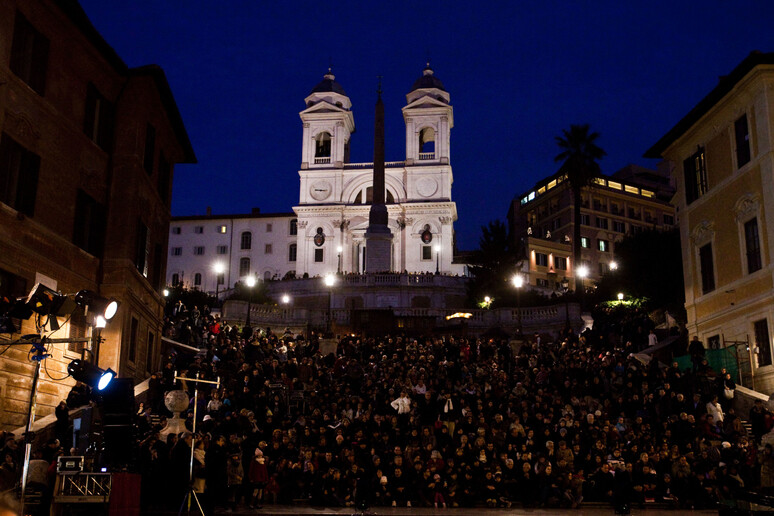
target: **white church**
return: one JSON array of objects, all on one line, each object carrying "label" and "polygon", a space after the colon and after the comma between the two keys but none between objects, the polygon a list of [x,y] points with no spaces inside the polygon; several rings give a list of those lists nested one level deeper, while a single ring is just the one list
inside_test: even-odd
[{"label": "white church", "polygon": [[[366,233],[372,196],[373,163],[349,163],[349,151],[355,123],[350,99],[330,70],[305,99],[305,109],[299,113],[303,126],[298,205],[293,207],[293,213],[265,214],[260,213],[174,217],[171,222],[167,282],[212,292],[229,288],[241,278],[251,274],[263,279],[314,277],[339,272],[344,273],[387,272],[366,270]],[[450,161],[450,135],[453,124],[453,112],[449,94],[428,64],[406,96],[406,104],[402,109],[405,126],[405,161],[385,162],[385,197],[392,240],[390,272],[464,275],[466,265],[453,263],[453,224],[457,218],[456,206],[452,199],[453,176]]]}]

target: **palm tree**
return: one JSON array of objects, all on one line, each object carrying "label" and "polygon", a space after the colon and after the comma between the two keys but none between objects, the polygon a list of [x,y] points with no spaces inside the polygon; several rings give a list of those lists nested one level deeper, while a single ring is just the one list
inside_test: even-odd
[{"label": "palm tree", "polygon": [[576,125],[572,124],[569,130],[563,130],[561,136],[555,136],[556,142],[562,151],[555,157],[555,162],[563,162],[559,170],[566,174],[573,196],[573,270],[576,270],[581,261],[581,216],[582,190],[591,183],[594,178],[600,175],[600,168],[597,161],[607,154],[606,152],[595,144],[595,140],[600,136],[598,132],[590,132],[589,124]]}]

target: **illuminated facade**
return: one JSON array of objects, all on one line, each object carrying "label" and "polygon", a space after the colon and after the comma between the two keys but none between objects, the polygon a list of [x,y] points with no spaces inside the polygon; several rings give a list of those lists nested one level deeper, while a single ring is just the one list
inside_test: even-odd
[{"label": "illuminated facade", "polygon": [[[772,262],[774,250],[774,208],[774,155],[772,151],[774,113],[774,53],[755,53],[748,56],[658,142],[647,152],[646,157],[662,157],[672,166],[677,188],[675,203],[680,213],[679,224],[681,234],[688,330],[710,347],[728,347],[738,349],[747,387],[751,385],[749,372],[755,374],[755,389],[770,393],[774,390],[774,368],[771,337],[774,320],[774,280]],[[747,351],[748,341],[753,353]]]},{"label": "illuminated facade", "polygon": [[[674,225],[675,211],[668,201],[673,192],[667,175],[661,172],[630,165],[610,176],[599,176],[582,192],[581,225],[582,263],[589,271],[587,287],[615,267],[615,244],[627,234],[650,228],[664,229]],[[574,266],[572,261],[573,216],[572,193],[564,174],[556,174],[538,183],[531,190],[515,198],[510,206],[508,218],[512,237],[521,242],[526,258],[523,268],[530,286],[548,292],[560,292],[562,279],[567,278],[572,290],[576,290]]]}]

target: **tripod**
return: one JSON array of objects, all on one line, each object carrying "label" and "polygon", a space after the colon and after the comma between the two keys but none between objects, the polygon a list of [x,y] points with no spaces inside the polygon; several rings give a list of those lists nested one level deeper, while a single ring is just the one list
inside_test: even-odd
[{"label": "tripod", "polygon": [[205,380],[199,378],[200,374],[197,371],[195,379],[182,376],[177,376],[177,371],[174,372],[174,380],[189,381],[194,382],[194,403],[193,426],[189,470],[189,477],[188,488],[183,499],[177,516],[181,516],[186,508],[186,513],[190,515],[191,513],[192,500],[195,501],[199,512],[202,516],[206,516],[199,499],[193,486],[193,471],[194,453],[196,442],[196,431],[198,403],[198,384],[203,383],[216,385],[216,389],[220,384],[219,376],[216,381]]}]

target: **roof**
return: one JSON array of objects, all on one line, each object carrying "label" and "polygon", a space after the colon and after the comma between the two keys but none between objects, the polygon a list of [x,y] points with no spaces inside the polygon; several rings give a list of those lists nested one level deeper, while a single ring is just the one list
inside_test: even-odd
[{"label": "roof", "polygon": [[226,214],[220,215],[216,214],[210,215],[197,215],[175,216],[171,217],[171,222],[178,221],[216,220],[227,219],[256,219],[269,218],[292,217],[298,216],[292,212],[281,212],[279,213],[255,213],[233,214]]},{"label": "roof", "polygon": [[342,95],[347,96],[347,95],[341,84],[336,81],[334,76],[329,67],[328,73],[325,74],[323,80],[314,87],[311,91],[311,93],[321,93],[330,92],[337,93]]},{"label": "roof", "polygon": [[737,85],[745,76],[757,66],[774,64],[774,53],[764,53],[757,51],[753,51],[728,75],[721,78],[717,86],[671,129],[643,155],[647,158],[661,158],[664,151],[679,138],[684,134],[708,112],[715,105]]},{"label": "roof", "polygon": [[184,157],[181,163],[193,163],[197,162],[192,146],[170,87],[163,71],[158,65],[149,65],[130,69],[115,51],[98,32],[77,0],[57,0],[57,5],[118,74],[125,77],[151,75],[157,88],[175,134],[184,153]]},{"label": "roof", "polygon": [[418,78],[414,83],[410,91],[414,91],[418,89],[424,89],[433,88],[446,91],[440,79],[434,76],[434,72],[428,63],[423,71],[423,75]]}]

